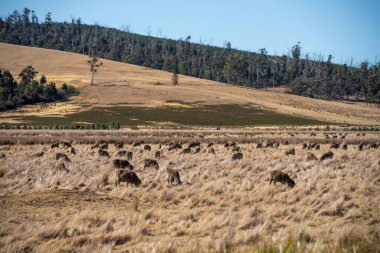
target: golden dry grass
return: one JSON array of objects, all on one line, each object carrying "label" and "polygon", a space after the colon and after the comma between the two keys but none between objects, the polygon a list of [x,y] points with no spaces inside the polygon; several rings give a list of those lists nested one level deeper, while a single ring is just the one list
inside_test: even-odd
[{"label": "golden dry grass", "polygon": [[[145,153],[142,146],[125,145],[125,149],[133,151],[134,156],[131,162],[135,167],[135,171],[142,181],[142,187],[123,187],[116,189],[113,184],[115,175],[111,163],[117,152],[113,145],[109,145],[110,159],[99,157],[96,150],[91,150],[91,145],[77,143],[82,141],[78,133],[78,141],[72,139],[77,155],[69,155],[72,162],[67,164],[69,172],[55,171],[55,153],[68,151],[62,148],[51,150],[49,144],[23,145],[0,145],[0,153],[6,154],[6,158],[0,161],[5,172],[0,181],[0,252],[18,252],[31,250],[41,252],[81,251],[85,252],[110,251],[122,252],[129,250],[140,252],[251,251],[258,245],[265,243],[270,245],[286,241],[290,236],[317,252],[323,252],[339,240],[358,238],[371,241],[380,231],[380,149],[365,149],[359,152],[357,144],[348,145],[348,150],[334,150],[334,159],[324,161],[306,161],[308,150],[304,150],[301,143],[282,145],[277,149],[269,148],[257,149],[255,144],[238,142],[244,156],[242,161],[232,161],[232,149],[224,147],[223,142],[237,140],[233,132],[204,132],[200,134],[183,131],[166,133],[173,138],[164,140],[156,137],[154,132],[146,131],[137,135],[123,131],[124,136],[134,142],[143,139],[151,144],[153,150]],[[183,137],[181,133],[194,139],[202,135],[202,152],[195,154],[180,155],[180,151],[168,151],[168,145],[161,146],[162,158],[158,159],[160,170],[143,169],[144,158],[154,158],[154,152],[159,150],[158,142],[169,142]],[[296,182],[295,188],[289,188],[285,185],[269,185],[268,178],[269,172],[276,169],[287,172]],[[180,173],[183,184],[176,187],[167,187],[165,170],[170,161]],[[270,132],[261,134],[265,140],[288,140],[288,133]],[[318,158],[330,148],[330,143],[321,144],[321,150],[312,151]],[[349,133],[347,143],[361,142],[364,137]],[[211,140],[219,140],[220,144],[214,144],[215,155],[208,153],[207,144]],[[285,150],[295,147],[296,156],[285,156]],[[380,142],[379,135],[367,133],[372,141]],[[310,133],[295,133],[303,142]],[[40,158],[33,158],[32,155],[42,150],[46,154]],[[36,137],[43,136],[42,132],[34,132]],[[67,140],[65,134],[61,134],[61,140]],[[308,139],[311,143],[317,139]],[[317,138],[324,134],[318,133]]]},{"label": "golden dry grass", "polygon": [[[159,106],[184,106],[180,104],[167,103],[168,100],[176,100],[188,102],[199,102],[205,104],[240,104],[273,110],[277,112],[330,122],[345,123],[361,125],[380,125],[380,108],[361,103],[348,103],[319,100],[262,90],[258,90],[232,86],[207,80],[183,76],[179,77],[180,84],[177,88],[171,86],[171,73],[113,61],[103,60],[104,64],[95,78],[96,86],[89,86],[90,74],[86,63],[87,57],[83,55],[59,51],[12,45],[0,43],[0,67],[10,70],[16,76],[26,65],[31,65],[42,74],[46,75],[48,79],[60,83],[66,82],[78,86],[81,94],[64,105],[58,104],[45,107],[33,106],[21,112],[1,113],[0,122],[7,122],[11,120],[10,116],[29,115],[62,115],[95,107],[102,107],[118,105]],[[153,85],[158,81],[163,85]],[[1,116],[8,116],[7,120]]]},{"label": "golden dry grass", "polygon": [[[0,144],[43,144],[62,141],[75,142],[79,144],[94,144],[98,142],[116,142],[120,141],[130,144],[143,141],[148,143],[161,144],[165,144],[169,142],[189,142],[193,141],[213,143],[225,143],[226,140],[243,143],[263,142],[264,141],[273,142],[278,141],[283,142],[287,141],[291,144],[299,144],[313,142],[324,144],[329,143],[338,143],[357,144],[365,142],[371,143],[376,142],[379,138],[379,132],[375,131],[371,132],[345,132],[345,128],[336,127],[335,131],[311,131],[309,127],[256,127],[254,128],[237,128],[220,130],[208,129],[189,129],[185,130],[181,129],[174,130],[149,128],[145,128],[137,130],[126,129],[118,130],[16,130],[0,130]],[[310,136],[312,132],[314,136]]]}]

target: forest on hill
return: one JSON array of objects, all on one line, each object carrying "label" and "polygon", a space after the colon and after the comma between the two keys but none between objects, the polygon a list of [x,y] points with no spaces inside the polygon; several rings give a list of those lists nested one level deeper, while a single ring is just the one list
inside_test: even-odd
[{"label": "forest on hill", "polygon": [[287,86],[289,93],[315,98],[345,100],[363,100],[376,103],[380,103],[380,63],[370,64],[366,61],[362,62],[357,66],[342,64],[336,64],[332,62],[333,56],[315,58],[308,55],[301,57],[301,47],[299,43],[293,46],[290,55],[274,56],[269,54],[265,48],[252,52],[233,49],[230,42],[226,42],[224,47],[219,47],[197,43],[192,43],[190,36],[176,40],[132,33],[127,30],[122,30],[96,25],[82,24],[81,19],[71,19],[71,22],[53,22],[51,13],[46,14],[45,20],[40,21],[34,11],[24,8],[21,13],[16,10],[8,16],[0,19],[0,42],[68,51],[92,56],[96,56],[111,60],[124,62],[185,75],[250,87],[259,88]]}]

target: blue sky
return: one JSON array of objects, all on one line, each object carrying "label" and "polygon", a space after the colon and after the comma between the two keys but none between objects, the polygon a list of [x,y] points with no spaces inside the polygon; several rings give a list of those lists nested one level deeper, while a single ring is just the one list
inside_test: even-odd
[{"label": "blue sky", "polygon": [[380,62],[380,0],[264,0],[260,1],[250,0],[193,0],[189,1],[173,0],[147,0],[143,1],[113,0],[103,1],[89,0],[51,0],[47,1],[39,0],[0,0],[0,16],[8,15],[15,9],[22,11],[23,6],[36,11],[42,21],[46,13],[51,11],[53,20],[58,21],[68,20],[72,17],[80,17],[84,23],[105,25],[110,27],[121,28],[128,25],[134,33],[146,34],[149,29],[152,35],[157,36],[160,30],[163,36],[177,39],[192,36],[191,41],[221,46],[227,41],[231,42],[233,48],[252,51],[265,47],[270,54],[288,54],[292,46],[301,41],[303,56],[307,51],[311,57],[332,54],[336,63],[347,63],[352,56],[355,63],[365,60],[372,62]]}]

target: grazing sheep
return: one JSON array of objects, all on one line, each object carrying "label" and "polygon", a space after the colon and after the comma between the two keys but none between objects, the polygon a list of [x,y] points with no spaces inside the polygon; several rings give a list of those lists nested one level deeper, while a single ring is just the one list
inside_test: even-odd
[{"label": "grazing sheep", "polygon": [[42,157],[45,153],[41,151],[42,152],[38,152],[38,153],[32,155],[32,157]]},{"label": "grazing sheep", "polygon": [[275,186],[277,181],[283,184],[287,184],[289,188],[290,187],[292,188],[296,185],[293,179],[287,174],[278,170],[277,170],[270,172],[270,179],[269,177],[270,184],[273,182]]},{"label": "grazing sheep", "polygon": [[99,149],[101,150],[98,150],[99,157],[100,156],[110,158],[111,157],[107,151],[105,150]]},{"label": "grazing sheep", "polygon": [[73,147],[70,149],[70,153],[74,155],[76,155],[76,151]]},{"label": "grazing sheep", "polygon": [[320,145],[316,143],[311,143],[313,144],[309,144],[307,148],[309,150],[315,149],[318,150],[320,149]]},{"label": "grazing sheep", "polygon": [[289,141],[286,141],[282,144],[285,145],[289,145]]},{"label": "grazing sheep", "polygon": [[128,168],[126,169],[132,170],[135,168],[130,164],[128,160],[115,159],[112,163],[113,163],[114,168],[123,169]]},{"label": "grazing sheep", "polygon": [[265,146],[265,148],[270,148],[268,147],[273,148],[274,147],[274,143],[267,143]]},{"label": "grazing sheep", "polygon": [[239,146],[235,146],[232,150],[234,152],[241,152],[241,148]]},{"label": "grazing sheep", "polygon": [[67,162],[71,162],[71,161],[67,155],[63,153],[57,153],[56,156],[56,160],[58,160],[62,158],[65,159],[63,160]]},{"label": "grazing sheep", "polygon": [[122,149],[124,147],[124,143],[120,142],[117,142],[114,144],[116,149]]},{"label": "grazing sheep", "polygon": [[63,163],[63,161],[59,161],[56,165],[55,168],[55,172],[62,171],[63,171],[67,173],[70,171],[66,168],[64,161]]},{"label": "grazing sheep", "polygon": [[59,148],[59,143],[55,143],[51,144],[51,149],[58,148]]},{"label": "grazing sheep", "polygon": [[188,148],[191,148],[200,147],[200,143],[198,142],[193,142],[189,144]]},{"label": "grazing sheep", "polygon": [[332,159],[334,155],[334,153],[330,151],[329,151],[325,153],[321,156],[320,161],[322,161],[328,159]]},{"label": "grazing sheep", "polygon": [[144,143],[142,142],[137,142],[133,144],[133,147],[136,147],[141,145],[142,144]]},{"label": "grazing sheep", "polygon": [[157,170],[159,170],[159,166],[156,160],[150,159],[145,159],[144,164],[144,169],[149,167],[153,167]]},{"label": "grazing sheep", "polygon": [[306,143],[303,143],[303,149],[306,149],[308,146]]},{"label": "grazing sheep", "polygon": [[209,143],[207,146],[207,148],[209,148],[213,146],[215,144],[213,143]]},{"label": "grazing sheep", "polygon": [[371,143],[373,144],[370,144],[369,148],[378,149],[379,145],[380,144],[375,143]]},{"label": "grazing sheep", "polygon": [[228,148],[230,145],[228,142],[224,144],[224,147]]},{"label": "grazing sheep", "polygon": [[108,148],[108,143],[104,143],[99,145],[99,149],[107,150]]},{"label": "grazing sheep", "polygon": [[180,154],[190,154],[191,153],[191,149],[190,148],[186,148],[182,150]]},{"label": "grazing sheep", "polygon": [[348,145],[345,143],[342,144],[342,149],[347,150],[348,149]]},{"label": "grazing sheep", "polygon": [[235,147],[237,144],[234,142],[232,142],[229,146],[231,147]]},{"label": "grazing sheep", "polygon": [[318,160],[318,159],[313,153],[309,152],[307,152],[307,161]]},{"label": "grazing sheep", "polygon": [[174,143],[176,144],[171,144],[168,150],[170,151],[173,150],[182,149],[182,145],[179,143]]},{"label": "grazing sheep", "polygon": [[127,152],[127,158],[128,160],[132,160],[133,156],[133,152],[132,151],[128,151],[130,152]]},{"label": "grazing sheep", "polygon": [[161,157],[161,152],[160,151],[156,151],[155,154],[155,158],[157,159]]},{"label": "grazing sheep", "polygon": [[125,150],[120,150],[122,151],[118,151],[116,155],[117,156],[121,157],[122,156],[126,156],[127,155],[127,151]]},{"label": "grazing sheep", "polygon": [[123,156],[126,156],[128,160],[131,160],[133,157],[133,153],[131,151],[121,150],[123,151],[120,151],[115,155],[121,157]]},{"label": "grazing sheep", "polygon": [[360,143],[358,149],[359,147],[359,151],[362,151],[365,146],[368,145],[367,143],[363,142],[364,143]]},{"label": "grazing sheep", "polygon": [[197,147],[194,153],[198,153],[202,150],[201,149],[200,147]]},{"label": "grazing sheep", "polygon": [[179,185],[183,183],[181,182],[179,172],[174,170],[170,168],[168,168],[166,169],[167,173],[167,179],[168,185],[169,187],[173,185],[173,183],[177,183],[174,185]]},{"label": "grazing sheep", "polygon": [[137,173],[127,170],[117,170],[116,172],[115,187],[119,187],[120,183],[122,182],[126,182],[128,187],[130,183],[132,187],[134,184],[137,188],[140,184],[141,186],[141,181],[136,174]]},{"label": "grazing sheep", "polygon": [[144,145],[144,151],[151,151],[151,146],[149,145]]},{"label": "grazing sheep", "polygon": [[257,149],[261,148],[260,149],[263,147],[262,143],[258,143],[256,146]]},{"label": "grazing sheep", "polygon": [[234,153],[232,157],[232,160],[239,160],[243,159],[243,154],[239,152],[240,153]]},{"label": "grazing sheep", "polygon": [[346,137],[345,136],[341,136],[341,139],[345,139]]},{"label": "grazing sheep", "polygon": [[285,155],[295,155],[295,149],[293,148],[291,148],[285,151]]},{"label": "grazing sheep", "polygon": [[340,145],[337,143],[333,143],[329,146],[331,147],[329,148],[338,149]]},{"label": "grazing sheep", "polygon": [[68,142],[63,142],[63,147],[66,148],[70,148],[71,146],[72,145]]}]

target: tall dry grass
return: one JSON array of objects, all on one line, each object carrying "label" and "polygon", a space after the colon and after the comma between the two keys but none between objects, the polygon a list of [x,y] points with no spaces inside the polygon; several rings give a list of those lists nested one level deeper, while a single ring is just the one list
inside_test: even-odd
[{"label": "tall dry grass", "polygon": [[[159,149],[158,144],[152,143],[152,152],[143,152],[143,146],[137,147],[126,145],[124,149],[133,151],[134,156],[131,162],[135,167],[135,171],[142,181],[142,187],[114,187],[115,174],[109,159],[99,157],[96,150],[91,150],[89,145],[73,142],[78,155],[69,155],[72,162],[66,164],[69,172],[55,171],[55,152],[67,152],[62,148],[51,150],[49,145],[0,145],[0,151],[8,156],[0,162],[5,172],[0,181],[1,226],[0,237],[0,251],[15,252],[30,249],[37,251],[118,251],[129,250],[162,252],[173,251],[249,251],[270,252],[272,246],[275,252],[284,252],[289,237],[293,238],[294,251],[326,252],[345,240],[367,241],[373,246],[380,231],[380,153],[378,149],[366,149],[359,152],[356,145],[349,145],[347,150],[334,150],[334,159],[324,161],[306,161],[306,153],[301,144],[280,145],[278,149],[257,149],[252,143],[238,143],[244,156],[242,161],[232,161],[232,149],[219,144],[214,145],[215,155],[209,153],[203,140],[201,153],[180,155],[180,151],[169,151],[166,145],[161,146],[162,158],[158,159],[160,170],[143,169],[144,158],[154,158],[154,152]],[[284,185],[269,185],[268,176],[270,171],[275,169],[285,171],[295,180],[296,186],[292,189]],[[175,169],[179,170],[183,184],[176,187],[167,187],[165,169],[173,161]],[[321,150],[311,151],[318,157],[330,149],[330,144],[321,144]],[[285,156],[285,150],[295,147],[296,156]],[[42,151],[46,153],[42,158],[32,158],[33,154]],[[111,144],[108,152],[115,158],[116,150]],[[220,143],[231,140],[228,135]],[[213,138],[206,134],[202,140]],[[347,249],[357,247],[350,244]]]},{"label": "tall dry grass", "polygon": [[[339,129],[336,131],[311,131],[301,128],[278,127],[269,129],[264,128],[256,130],[242,129],[227,129],[220,131],[210,129],[184,130],[156,130],[146,129],[134,131],[135,130],[36,130],[0,130],[0,145],[25,144],[29,145],[40,144],[48,144],[65,141],[70,142],[75,142],[79,144],[93,144],[99,142],[123,142],[129,144],[137,142],[143,142],[155,144],[164,144],[172,142],[202,142],[225,143],[225,141],[242,143],[267,142],[287,142],[294,144],[309,142],[313,142],[326,144],[332,142],[337,143],[358,144],[362,142],[374,143],[379,141],[380,137],[380,132],[375,131],[371,132],[367,132],[363,137],[360,131],[360,137],[356,136],[358,132],[349,132]],[[347,134],[346,139],[341,138],[343,134]],[[312,132],[316,136],[311,136]],[[327,134],[330,138],[325,138]]]}]

